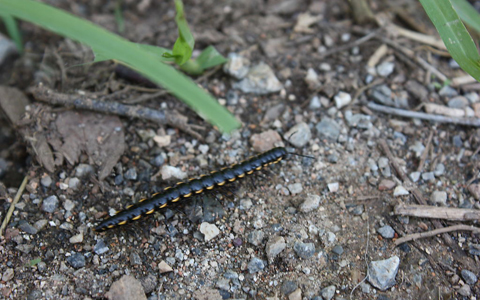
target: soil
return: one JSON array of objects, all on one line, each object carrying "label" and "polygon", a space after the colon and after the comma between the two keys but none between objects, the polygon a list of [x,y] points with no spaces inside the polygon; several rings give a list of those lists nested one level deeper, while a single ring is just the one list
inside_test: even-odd
[{"label": "soil", "polygon": [[[409,49],[451,79],[463,74],[450,60],[422,44],[397,35],[372,23],[356,23],[347,1],[184,1],[186,16],[200,50],[212,44],[221,54],[238,53],[255,64],[266,63],[284,86],[280,92],[261,96],[232,89],[235,80],[220,69],[193,79],[229,109],[244,125],[231,135],[222,134],[168,93],[136,104],[151,108],[174,110],[187,117],[189,124],[201,125],[203,140],[195,139],[184,131],[139,119],[109,116],[36,102],[26,89],[40,83],[59,93],[77,95],[79,91],[91,98],[129,102],[158,89],[117,72],[114,62],[90,63],[93,55],[88,48],[30,24],[20,23],[26,46],[26,53],[1,65],[0,84],[18,88],[31,98],[22,120],[13,126],[3,117],[0,140],[2,165],[0,216],[3,221],[25,175],[29,179],[1,240],[0,291],[5,299],[265,299],[432,299],[477,299],[480,294],[480,282],[468,282],[464,270],[480,276],[479,235],[464,230],[421,239],[396,246],[396,238],[461,223],[457,221],[395,216],[393,209],[397,203],[438,205],[479,210],[477,189],[479,133],[475,127],[432,122],[386,115],[367,108],[381,85],[391,89],[386,98],[397,99],[404,109],[415,110],[422,103],[446,104],[455,97],[467,98],[473,108],[478,100],[478,85],[445,88],[442,81],[390,44],[373,69],[386,62],[395,67],[387,76],[373,75],[366,64],[387,38]],[[167,179],[161,168],[168,165],[191,178],[217,170],[257,154],[263,147],[286,146],[288,151],[314,158],[292,155],[260,172],[213,192],[197,196],[135,222],[99,233],[92,229],[104,217],[174,184],[178,179]],[[122,8],[125,25],[124,37],[132,41],[171,48],[177,37],[173,1],[124,1]],[[404,1],[394,7],[383,1],[369,1],[375,16],[398,26],[437,36],[418,1]],[[45,1],[117,33],[113,1],[68,1]],[[392,286],[382,291],[366,280],[369,262],[400,257],[399,269]],[[308,125],[300,132],[309,138],[297,148],[289,142],[288,131],[301,122]],[[267,248],[280,236],[286,247],[273,257]],[[319,18],[299,30],[296,22],[307,13]],[[334,99],[343,91],[354,99],[341,108]],[[333,139],[330,130],[319,125],[323,121],[336,123],[338,131]],[[393,238],[383,237],[378,230],[387,225],[395,231]],[[376,36],[355,46],[349,44],[378,29]],[[318,75],[319,86],[305,79],[310,68]],[[320,201],[310,209],[305,207],[312,198]],[[403,186],[409,191],[402,195],[393,194]],[[421,175],[417,181],[409,181],[417,170]],[[213,223],[213,235],[203,227]],[[314,246],[313,253],[299,248]],[[359,116],[358,124],[351,122],[353,116]],[[466,221],[462,224],[475,225],[477,221]]]}]

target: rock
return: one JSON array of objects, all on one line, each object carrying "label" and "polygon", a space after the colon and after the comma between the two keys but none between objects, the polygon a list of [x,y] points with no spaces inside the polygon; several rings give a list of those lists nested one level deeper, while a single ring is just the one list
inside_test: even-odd
[{"label": "rock", "polygon": [[291,300],[302,300],[302,293],[300,288],[297,289],[288,296],[288,299]]},{"label": "rock", "polygon": [[66,211],[70,211],[74,209],[75,205],[76,204],[72,201],[68,199],[66,199],[63,205],[63,207],[64,207]]},{"label": "rock", "polygon": [[438,94],[445,97],[450,98],[458,95],[458,92],[453,88],[447,85],[448,86],[444,86],[439,90]]},{"label": "rock", "polygon": [[246,93],[253,93],[259,95],[268,94],[280,91],[284,87],[276,77],[273,71],[269,66],[264,63],[257,64],[259,65],[251,67],[245,78],[240,81],[233,84],[233,88],[239,89]]},{"label": "rock", "polygon": [[394,256],[386,260],[374,261],[370,262],[367,277],[368,275],[368,280],[372,285],[381,290],[384,291],[395,285],[395,278],[399,268],[400,260],[398,256]]},{"label": "rock", "polygon": [[85,266],[85,258],[83,254],[77,252],[67,258],[67,263],[74,268],[77,269],[81,268]]},{"label": "rock", "polygon": [[307,85],[310,90],[314,90],[318,89],[321,85],[321,84],[318,78],[318,74],[311,68],[310,67],[307,71],[307,74],[305,78],[305,81]]},{"label": "rock", "polygon": [[377,74],[382,77],[387,77],[394,71],[395,65],[393,62],[389,62],[387,61],[380,64],[376,67]]},{"label": "rock", "polygon": [[[130,168],[125,172],[124,177],[125,179],[129,180],[133,180],[133,181],[137,180],[137,171],[135,167],[131,168]],[[163,172],[162,175],[163,176]],[[165,177],[161,177],[163,178]]]},{"label": "rock", "polygon": [[272,130],[268,130],[259,134],[255,134],[250,138],[250,142],[252,146],[256,152],[264,152],[269,150],[275,147],[275,144],[281,142],[282,140],[281,136],[279,135],[277,131]]},{"label": "rock", "polygon": [[301,193],[303,190],[302,184],[300,183],[295,183],[293,184],[289,184],[287,187],[291,194],[294,195]]},{"label": "rock", "polygon": [[163,260],[158,264],[159,272],[162,274],[166,273],[174,271],[173,270],[173,268],[164,261]]},{"label": "rock", "polygon": [[332,252],[337,255],[339,256],[344,253],[344,250],[342,246],[341,245],[337,245],[333,247]]},{"label": "rock", "polygon": [[395,232],[393,228],[391,226],[387,225],[384,226],[379,228],[378,227],[377,231],[383,238],[387,238],[390,239],[394,237],[395,236]]},{"label": "rock", "polygon": [[42,205],[42,210],[49,213],[53,213],[56,209],[58,205],[59,200],[58,200],[57,196],[53,195],[44,199]]},{"label": "rock", "polygon": [[106,298],[113,300],[146,300],[147,298],[143,289],[141,282],[133,277],[128,275],[124,275],[118,280],[114,282],[111,286],[109,291],[105,295]]},{"label": "rock", "polygon": [[294,247],[293,247],[298,256],[304,259],[310,258],[315,252],[315,245],[312,243],[295,242]]},{"label": "rock", "polygon": [[434,175],[437,177],[442,176],[444,173],[445,169],[445,165],[442,163],[440,163],[435,166]]},{"label": "rock", "polygon": [[393,195],[395,196],[395,197],[407,195],[409,194],[409,191],[404,188],[403,186],[399,185],[394,189]]},{"label": "rock", "polygon": [[335,94],[334,99],[337,109],[339,109],[349,104],[352,100],[351,95],[345,92],[341,91],[336,95]]},{"label": "rock", "polygon": [[6,269],[1,278],[3,282],[4,281],[7,282],[11,280],[14,276],[14,269],[12,268],[6,268]]},{"label": "rock", "polygon": [[49,187],[52,183],[53,182],[51,177],[47,175],[46,175],[41,178],[41,184],[46,187]]},{"label": "rock", "polygon": [[446,204],[447,198],[447,193],[444,191],[434,191],[431,196],[430,198],[433,203],[438,204],[443,206],[447,206],[447,202]]},{"label": "rock", "polygon": [[300,205],[299,210],[305,213],[307,213],[317,209],[319,206],[321,198],[320,196],[312,194],[308,194],[307,197],[304,202]]},{"label": "rock", "polygon": [[265,249],[267,257],[269,261],[269,262],[273,262],[274,258],[282,251],[286,248],[286,243],[284,238],[280,236],[274,236],[267,242],[266,249]]},{"label": "rock", "polygon": [[282,294],[287,295],[288,295],[295,291],[298,287],[297,283],[295,281],[287,280],[281,285],[280,291]]},{"label": "rock", "polygon": [[419,172],[414,172],[410,173],[409,177],[414,183],[418,181],[421,175],[421,173]]},{"label": "rock", "polygon": [[104,239],[99,239],[94,247],[94,252],[98,255],[100,255],[105,253],[109,251],[108,245],[107,247],[105,243],[103,240]]},{"label": "rock", "polygon": [[464,269],[461,272],[462,277],[465,281],[467,284],[471,285],[475,285],[478,279],[476,275],[472,272],[468,270]]},{"label": "rock", "polygon": [[459,294],[465,297],[467,297],[471,295],[471,289],[470,285],[466,284],[464,285],[459,289],[457,291]]},{"label": "rock", "polygon": [[203,222],[200,226],[200,231],[205,237],[205,242],[207,242],[209,241],[218,235],[220,232],[217,226],[216,225],[205,222]]},{"label": "rock", "polygon": [[70,178],[68,183],[68,187],[74,190],[78,189],[79,184],[80,186],[80,182],[79,178],[75,177],[71,177],[73,178]]},{"label": "rock", "polygon": [[378,187],[379,191],[384,191],[393,189],[396,185],[396,184],[393,180],[383,179],[382,179]]},{"label": "rock", "polygon": [[432,172],[426,172],[421,175],[421,176],[424,181],[434,181],[435,179],[434,173]]},{"label": "rock", "polygon": [[415,152],[415,156],[418,158],[419,156],[420,158],[422,154],[425,149],[425,146],[419,141],[415,141],[414,144],[409,147],[409,151],[410,150],[414,152]]},{"label": "rock", "polygon": [[250,60],[242,56],[235,53],[229,53],[228,58],[228,62],[223,65],[223,71],[238,80],[242,79],[248,74],[250,66]]},{"label": "rock", "polygon": [[316,110],[322,107],[322,105],[320,101],[318,96],[314,96],[310,101],[309,108],[312,110]]},{"label": "rock", "polygon": [[327,186],[330,192],[332,193],[336,193],[339,189],[339,183],[337,182],[333,182],[335,183],[328,183]]},{"label": "rock", "polygon": [[248,269],[250,274],[259,272],[265,268],[265,264],[263,260],[259,259],[260,258],[253,257],[247,266]]},{"label": "rock", "polygon": [[71,244],[82,243],[84,237],[82,232],[79,233],[79,234],[72,236],[69,240],[69,241]]},{"label": "rock", "polygon": [[34,226],[30,225],[27,221],[23,220],[21,220],[20,222],[19,220],[18,228],[27,233],[30,234],[34,235],[37,234],[38,230]]},{"label": "rock", "polygon": [[261,244],[265,236],[265,234],[263,231],[259,230],[256,230],[248,234],[247,238],[248,242],[256,246],[262,245]]},{"label": "rock", "polygon": [[392,99],[392,92],[390,88],[389,89],[387,85],[379,85],[379,86],[372,88],[372,92],[371,96],[374,100],[380,104],[382,104],[388,106],[394,106],[394,103]]},{"label": "rock", "polygon": [[467,98],[463,96],[458,96],[454,97],[449,100],[448,101],[447,105],[451,108],[457,108],[462,109],[466,108],[470,104]]},{"label": "rock", "polygon": [[161,169],[161,171],[162,179],[165,180],[172,178],[183,179],[187,178],[187,173],[176,167],[171,166],[167,165],[164,165]]},{"label": "rock", "polygon": [[75,172],[75,176],[81,178],[94,173],[94,169],[91,165],[85,164],[80,164],[76,167]]},{"label": "rock", "polygon": [[284,138],[290,142],[293,145],[298,148],[302,148],[303,147],[310,141],[312,136],[311,131],[309,127],[306,123],[302,122],[301,122],[292,127],[291,129],[284,134]]},{"label": "rock", "polygon": [[321,296],[326,300],[332,300],[335,295],[336,287],[333,285],[326,287],[321,290]]},{"label": "rock", "polygon": [[333,120],[327,117],[324,117],[321,122],[319,122],[316,126],[317,133],[320,138],[325,139],[323,138],[333,141],[337,141],[339,134],[340,136],[341,126]]},{"label": "rock", "polygon": [[476,200],[480,200],[480,184],[472,184],[468,186],[468,190]]}]

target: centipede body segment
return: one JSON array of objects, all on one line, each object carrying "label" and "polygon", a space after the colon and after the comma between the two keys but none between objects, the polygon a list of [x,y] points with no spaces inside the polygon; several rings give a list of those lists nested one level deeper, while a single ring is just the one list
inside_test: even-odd
[{"label": "centipede body segment", "polygon": [[172,186],[165,188],[162,192],[154,194],[151,198],[141,200],[137,203],[132,205],[101,222],[95,227],[95,231],[104,231],[139,219],[143,216],[151,214],[156,210],[159,210],[179,201],[202,193],[208,190],[212,190],[216,187],[224,186],[244,177],[272,164],[277,163],[283,159],[289,154],[284,147],[277,147],[270,150],[250,158],[237,164],[201,176],[197,178],[193,178],[186,182],[180,182]]}]

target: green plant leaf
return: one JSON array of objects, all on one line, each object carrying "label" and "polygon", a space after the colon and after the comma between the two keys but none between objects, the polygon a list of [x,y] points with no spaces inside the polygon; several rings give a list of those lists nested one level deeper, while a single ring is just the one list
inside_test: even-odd
[{"label": "green plant leaf", "polygon": [[180,66],[180,69],[190,74],[194,75],[198,75],[203,73],[207,69],[219,65],[226,63],[228,60],[219,53],[213,46],[208,46],[210,47],[205,48],[201,53],[195,60],[191,60],[191,59],[184,64]]},{"label": "green plant leaf", "polygon": [[173,47],[171,54],[165,53],[164,56],[168,58],[174,58],[177,65],[182,65],[188,61],[191,57],[194,47],[195,42],[187,23],[183,7],[183,3],[179,0],[175,0],[176,11],[177,11],[175,19],[178,29],[179,36],[176,41]]},{"label": "green plant leaf", "polygon": [[15,19],[9,14],[5,14],[0,11],[0,16],[3,20],[8,33],[10,37],[14,42],[16,45],[17,49],[21,54],[23,51],[23,45],[21,35],[17,24]]},{"label": "green plant leaf", "polygon": [[37,259],[30,260],[26,265],[26,266],[31,267],[35,266],[36,265],[41,262],[41,258],[35,258]]},{"label": "green plant leaf", "polygon": [[472,39],[461,20],[458,16],[449,0],[420,0],[421,3],[440,35],[446,46],[449,52],[462,69],[464,70],[472,76],[478,81],[480,81],[480,56]]},{"label": "green plant leaf", "polygon": [[167,64],[160,62],[159,58],[150,52],[125,39],[87,21],[60,10],[36,1],[28,0],[0,0],[0,12],[34,23],[42,27],[90,46],[99,57],[114,59],[132,68],[157,84],[162,86],[181,99],[202,117],[209,121],[223,132],[227,133],[240,126],[239,121],[214,99],[188,78]]},{"label": "green plant leaf", "polygon": [[480,33],[480,15],[477,11],[468,1],[464,0],[452,0],[452,4],[458,15],[465,23],[477,32]]}]

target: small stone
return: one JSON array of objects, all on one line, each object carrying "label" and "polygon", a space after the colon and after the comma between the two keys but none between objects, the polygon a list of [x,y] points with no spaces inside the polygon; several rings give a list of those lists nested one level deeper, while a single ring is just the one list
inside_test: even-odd
[{"label": "small stone", "polygon": [[72,236],[69,240],[70,243],[73,244],[82,243],[84,237],[82,232],[79,233],[79,234]]},{"label": "small stone", "polygon": [[379,191],[384,191],[393,189],[396,185],[396,184],[393,180],[383,179],[382,179],[378,187]]},{"label": "small stone", "polygon": [[431,196],[431,198],[430,198],[433,203],[442,205],[443,206],[447,206],[447,202],[446,204],[447,198],[447,193],[444,191],[434,191]]},{"label": "small stone", "polygon": [[53,195],[44,199],[42,205],[42,210],[46,212],[53,213],[56,209],[58,205],[58,201],[59,203],[57,196]]},{"label": "small stone", "polygon": [[289,280],[286,280],[282,285],[280,289],[281,293],[284,295],[288,295],[295,291],[298,287],[297,283],[293,281]]},{"label": "small stone", "polygon": [[304,259],[310,258],[315,252],[315,245],[312,243],[295,242],[294,247],[293,247],[298,256]]},{"label": "small stone", "polygon": [[341,131],[341,127],[338,123],[331,119],[327,117],[324,117],[316,126],[317,133],[319,137],[323,139],[324,138],[333,141],[337,141],[338,137],[339,136]]},{"label": "small stone", "polygon": [[27,233],[30,234],[34,235],[37,234],[38,230],[33,226],[29,224],[29,223],[24,220],[21,220],[18,225],[18,228]]},{"label": "small stone", "polygon": [[64,207],[66,211],[71,211],[75,207],[75,203],[72,201],[68,199],[66,199],[63,205],[63,207]]},{"label": "small stone", "polygon": [[308,194],[307,197],[304,202],[300,205],[299,210],[305,213],[307,213],[317,209],[319,206],[321,198],[320,196],[312,194]]},{"label": "small stone", "polygon": [[262,245],[261,244],[265,236],[265,234],[263,231],[259,230],[256,230],[248,234],[247,238],[248,242],[256,246]]},{"label": "small stone", "polygon": [[337,182],[333,182],[335,183],[331,183],[327,184],[327,186],[328,188],[331,193],[335,193],[338,192],[339,188],[339,183]]},{"label": "small stone", "polygon": [[81,268],[85,266],[85,258],[83,254],[77,252],[77,253],[74,254],[68,257],[67,258],[67,263],[74,268],[77,269]]},{"label": "small stone", "polygon": [[70,178],[68,183],[68,187],[74,190],[76,190],[80,184],[80,182],[79,178],[75,177],[71,177],[73,178]]},{"label": "small stone", "polygon": [[414,181],[414,183],[418,181],[421,175],[421,173],[419,172],[411,172],[409,176],[412,181],[413,183]]},{"label": "small stone", "polygon": [[464,279],[467,284],[471,285],[475,285],[478,279],[476,275],[472,272],[468,270],[464,269],[461,271],[461,275],[463,279]]},{"label": "small stone", "polygon": [[136,279],[133,276],[125,275],[118,280],[114,282],[111,286],[109,291],[104,296],[109,299],[124,300],[128,299],[143,300],[147,300],[146,295],[145,297],[145,292],[140,281]]},{"label": "small stone", "polygon": [[44,219],[42,219],[37,221],[32,225],[39,231],[45,227],[48,223],[48,220]]},{"label": "small stone", "polygon": [[[128,180],[137,180],[137,172],[136,168],[131,168],[127,170],[124,175],[124,178]],[[163,174],[162,175],[163,177]]]},{"label": "small stone", "polygon": [[442,96],[449,98],[453,97],[458,95],[458,92],[453,88],[449,86],[445,86],[441,88],[438,93],[441,97]]},{"label": "small stone", "polygon": [[80,164],[76,167],[75,172],[75,176],[81,178],[94,173],[94,169],[91,165],[85,164]]},{"label": "small stone", "polygon": [[310,141],[312,136],[311,131],[309,127],[306,123],[302,122],[301,122],[292,127],[291,129],[284,134],[284,138],[290,142],[293,145],[298,148],[302,148],[303,147]]},{"label": "small stone", "polygon": [[339,109],[349,104],[352,100],[352,98],[350,94],[340,91],[335,97],[334,95],[334,99],[337,109]]},{"label": "small stone", "polygon": [[239,205],[239,209],[244,210],[249,210],[253,205],[253,203],[251,199],[247,198],[248,199],[241,199]]},{"label": "small stone", "polygon": [[46,187],[49,187],[52,183],[52,178],[50,176],[46,175],[41,178],[41,184]]},{"label": "small stone", "polygon": [[321,296],[322,296],[324,300],[332,300],[335,295],[336,287],[333,285],[326,287],[321,290]]},{"label": "small stone", "polygon": [[219,234],[220,232],[217,226],[216,225],[205,222],[203,222],[200,226],[200,231],[205,237],[205,242],[207,242],[211,240]]},{"label": "small stone", "polygon": [[421,175],[423,176],[421,176],[424,181],[434,181],[435,179],[435,177],[433,172],[426,172]]},{"label": "small stone", "polygon": [[291,194],[294,195],[301,193],[303,190],[302,184],[300,183],[295,183],[293,184],[289,184],[287,187]]},{"label": "small stone", "polygon": [[472,184],[468,186],[468,190],[476,200],[480,200],[480,184]]},{"label": "small stone", "polygon": [[480,244],[471,244],[469,247],[469,253],[472,255],[480,256]]},{"label": "small stone", "polygon": [[467,98],[463,96],[458,96],[454,97],[449,100],[448,101],[448,107],[452,108],[456,108],[463,109],[469,106],[469,102]]},{"label": "small stone", "polygon": [[163,260],[158,264],[159,272],[162,274],[166,273],[174,271],[173,270],[173,268],[164,261]]},{"label": "small stone", "polygon": [[223,278],[219,278],[221,279],[218,279],[215,285],[218,289],[222,290],[227,291],[230,289],[230,280]]},{"label": "small stone", "polygon": [[280,236],[274,236],[267,242],[266,249],[265,249],[267,257],[270,262],[273,262],[274,258],[281,252],[286,248],[286,243],[284,238]]},{"label": "small stone", "polygon": [[463,142],[461,136],[457,135],[454,135],[452,139],[452,143],[453,143],[455,147],[459,148],[463,147]]},{"label": "small stone", "polygon": [[376,67],[377,74],[382,77],[387,77],[394,71],[395,65],[393,62],[387,62],[387,61],[380,64]]},{"label": "small stone", "polygon": [[171,166],[168,165],[164,165],[161,169],[161,171],[162,179],[165,180],[172,178],[183,179],[187,178],[187,173],[182,171],[181,169]]},{"label": "small stone", "polygon": [[394,237],[395,236],[395,232],[393,228],[391,226],[387,225],[384,226],[379,228],[378,227],[377,231],[383,238],[387,238],[390,239]]},{"label": "small stone", "polygon": [[227,64],[226,62],[223,67],[223,71],[238,80],[243,79],[248,73],[250,65],[250,60],[242,56],[235,53],[230,53],[229,52]]},{"label": "small stone", "polygon": [[444,173],[445,169],[445,165],[442,163],[438,163],[440,164],[437,164],[434,171],[434,175],[437,177],[442,176]]},{"label": "small stone", "polygon": [[328,231],[321,237],[322,241],[325,245],[326,246],[330,246],[334,244],[336,240],[336,236],[335,233]]},{"label": "small stone", "polygon": [[389,86],[384,85],[380,85],[378,86],[373,88],[371,96],[374,100],[380,104],[382,104],[388,106],[394,106],[394,103],[392,99],[392,92],[390,88],[387,87]]},{"label": "small stone", "polygon": [[2,277],[2,281],[8,282],[9,281],[14,277],[14,269],[12,268],[7,268],[3,274]]},{"label": "small stone", "polygon": [[109,249],[108,247],[103,240],[104,239],[99,239],[94,247],[94,252],[98,255],[100,255],[105,253],[109,251]]},{"label": "small stone", "polygon": [[233,84],[233,88],[242,90],[245,93],[253,93],[259,95],[269,94],[280,91],[284,87],[279,80],[278,80],[273,71],[269,66],[264,63],[257,64],[259,65],[251,67],[246,76],[240,81]]},{"label": "small stone", "polygon": [[130,264],[134,266],[137,265],[142,265],[142,260],[139,255],[139,254],[133,251],[134,252],[131,252],[129,256],[130,262]]},{"label": "small stone", "polygon": [[304,79],[307,85],[310,90],[314,90],[318,89],[321,85],[321,84],[318,78],[318,74],[316,73],[314,69],[310,68],[307,70],[307,74],[305,78],[306,79]]},{"label": "small stone", "polygon": [[377,169],[379,169],[377,164],[374,159],[370,158],[368,159],[367,160],[367,164],[369,168],[372,172],[375,172],[379,170]]},{"label": "small stone", "polygon": [[332,252],[337,255],[339,256],[340,255],[344,253],[344,250],[342,246],[341,245],[337,245],[333,247]]},{"label": "small stone", "polygon": [[302,300],[302,293],[300,288],[297,289],[288,296],[288,299],[291,300]]},{"label": "small stone", "polygon": [[465,297],[467,297],[471,295],[471,289],[470,285],[466,284],[464,285],[459,289],[457,291],[459,294]]},{"label": "small stone", "polygon": [[274,144],[281,142],[282,140],[281,136],[279,135],[277,131],[273,130],[268,130],[259,134],[255,134],[250,138],[250,142],[252,146],[256,152],[263,152],[267,151],[271,149],[276,145]]},{"label": "small stone", "polygon": [[410,150],[414,152],[415,152],[415,156],[418,158],[419,156],[420,158],[422,154],[425,149],[425,146],[419,141],[415,141],[414,144],[409,147],[409,151]]},{"label": "small stone", "polygon": [[321,108],[322,106],[321,102],[320,101],[318,96],[314,96],[310,101],[309,108],[312,110],[316,110]]},{"label": "small stone", "polygon": [[263,260],[259,259],[260,258],[253,257],[247,266],[248,269],[250,274],[259,272],[265,268],[265,264]]},{"label": "small stone", "polygon": [[386,260],[374,261],[370,262],[368,270],[368,280],[372,285],[381,290],[384,291],[395,285],[395,278],[399,268],[400,260],[398,256],[394,256]]},{"label": "small stone", "polygon": [[169,135],[165,135],[159,136],[161,135],[156,135],[153,137],[153,141],[157,144],[158,147],[163,148],[169,146],[171,143],[171,136]]},{"label": "small stone", "polygon": [[403,186],[399,185],[394,189],[393,195],[395,196],[395,197],[407,195],[409,194],[409,191],[404,188]]}]

